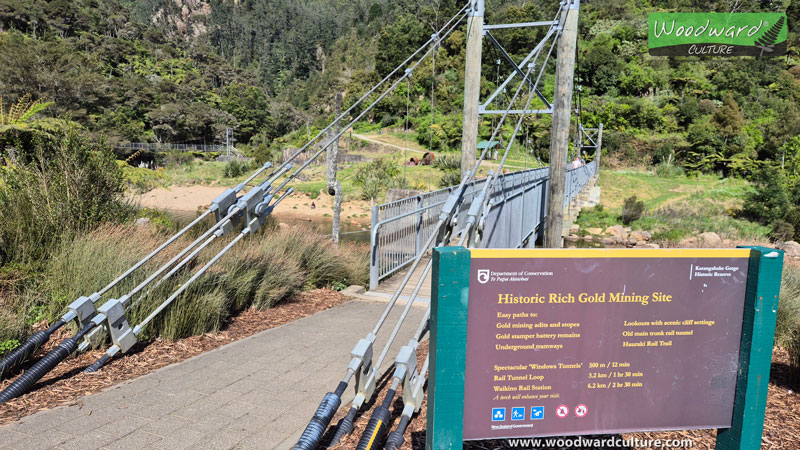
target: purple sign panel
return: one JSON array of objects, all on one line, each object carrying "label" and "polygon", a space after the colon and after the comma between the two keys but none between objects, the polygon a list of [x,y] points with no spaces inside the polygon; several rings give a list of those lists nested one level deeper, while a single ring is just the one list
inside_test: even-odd
[{"label": "purple sign panel", "polygon": [[478,439],[607,433],[652,430],[714,428],[731,426],[750,249],[678,249],[472,250],[468,313],[464,419],[464,439]]}]

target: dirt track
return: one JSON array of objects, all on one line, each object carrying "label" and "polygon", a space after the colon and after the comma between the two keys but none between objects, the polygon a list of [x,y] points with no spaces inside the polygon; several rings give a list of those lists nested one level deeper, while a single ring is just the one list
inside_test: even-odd
[{"label": "dirt track", "polygon": [[[180,186],[160,187],[143,194],[134,197],[133,202],[141,206],[161,210],[182,211],[193,212],[208,206],[225,188],[197,185],[190,186]],[[276,216],[301,219],[322,220],[330,217],[332,213],[333,197],[323,193],[313,200],[301,193],[295,193],[285,199],[276,210]],[[370,207],[368,202],[357,200],[342,203],[342,221],[353,224],[368,224],[370,220]]]}]

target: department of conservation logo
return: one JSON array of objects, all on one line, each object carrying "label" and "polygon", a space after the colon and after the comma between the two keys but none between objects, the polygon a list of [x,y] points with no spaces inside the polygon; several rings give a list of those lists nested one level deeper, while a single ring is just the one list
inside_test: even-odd
[{"label": "department of conservation logo", "polygon": [[490,270],[486,269],[481,269],[477,271],[477,279],[479,283],[484,284],[488,282],[490,277]]},{"label": "department of conservation logo", "polygon": [[649,54],[655,56],[746,56],[765,57],[786,55],[788,27],[785,13],[651,13],[648,18],[648,40]]}]

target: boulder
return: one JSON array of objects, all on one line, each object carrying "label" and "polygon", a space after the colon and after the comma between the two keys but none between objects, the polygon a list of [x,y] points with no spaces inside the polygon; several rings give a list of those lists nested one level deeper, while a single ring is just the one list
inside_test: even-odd
[{"label": "boulder", "polygon": [[619,225],[615,225],[607,228],[604,232],[605,234],[618,243],[622,243],[626,242],[628,237],[627,232],[623,226]]},{"label": "boulder", "polygon": [[704,232],[697,236],[699,241],[702,245],[711,246],[719,246],[723,243],[721,237],[717,233],[713,232]]},{"label": "boulder", "polygon": [[143,218],[139,218],[135,219],[134,224],[136,226],[148,226],[150,222],[150,219],[145,217],[141,217]]},{"label": "boulder", "polygon": [[646,241],[650,240],[651,236],[649,232],[643,231],[634,231],[629,234],[629,240],[633,242],[634,243],[641,241]]},{"label": "boulder", "polygon": [[572,242],[576,242],[580,240],[581,239],[579,236],[572,234],[570,234],[564,238],[566,242],[567,241]]},{"label": "boulder", "polygon": [[647,243],[643,241],[639,242],[641,243],[637,243],[636,248],[646,248],[655,249],[660,248],[660,245],[655,243]]},{"label": "boulder", "polygon": [[570,226],[569,231],[570,234],[578,234],[579,230],[580,230],[580,226],[576,224],[574,224]]},{"label": "boulder", "polygon": [[786,256],[796,258],[800,258],[800,243],[793,241],[788,241],[776,246],[780,249],[784,251]]},{"label": "boulder", "polygon": [[593,228],[587,228],[586,231],[590,234],[594,236],[597,236],[602,234],[603,230],[601,228],[595,227],[591,227]]}]

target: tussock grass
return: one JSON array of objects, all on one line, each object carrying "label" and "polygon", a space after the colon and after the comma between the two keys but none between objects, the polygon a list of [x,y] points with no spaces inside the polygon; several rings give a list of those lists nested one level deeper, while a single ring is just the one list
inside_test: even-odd
[{"label": "tussock grass", "polygon": [[[196,282],[145,329],[147,337],[159,336],[170,340],[220,329],[230,314],[250,307],[265,309],[305,289],[342,284],[366,283],[368,275],[367,255],[363,248],[348,245],[334,246],[328,237],[320,235],[307,226],[281,228],[272,226],[241,242]],[[163,234],[148,227],[122,226],[102,226],[94,232],[67,238],[47,265],[44,279],[36,292],[29,291],[23,295],[23,305],[46,308],[46,316],[51,320],[61,315],[65,306],[80,296],[95,292],[154,249],[167,237]],[[229,236],[214,243],[183,270],[157,287],[151,285],[143,291],[144,295],[134,297],[128,318],[132,325],[140,322],[229,241]],[[189,242],[189,237],[169,247],[103,298],[115,298],[127,292],[156,268],[167,261]],[[0,325],[18,323],[21,309],[6,320],[0,315]],[[18,335],[13,326],[8,325],[7,337]]]},{"label": "tussock grass", "polygon": [[800,264],[789,261],[785,261],[781,284],[781,289],[777,314],[775,344],[787,349],[789,354],[793,380],[796,384],[800,384]]}]

